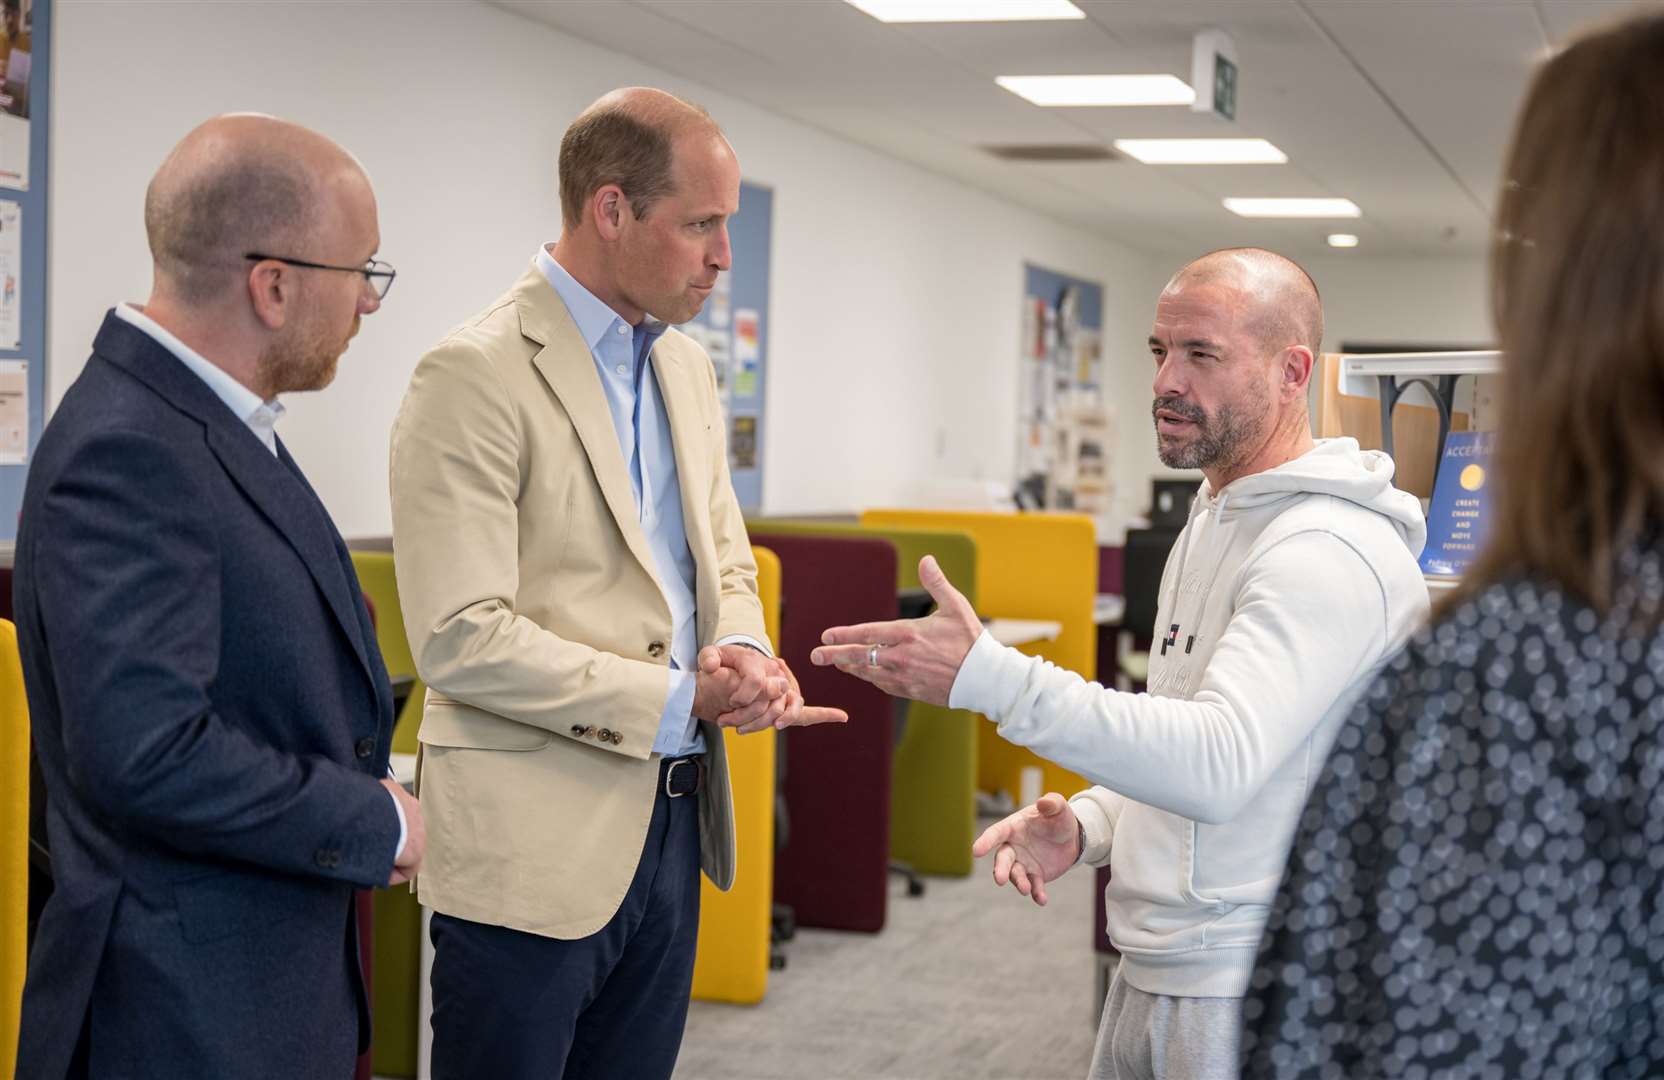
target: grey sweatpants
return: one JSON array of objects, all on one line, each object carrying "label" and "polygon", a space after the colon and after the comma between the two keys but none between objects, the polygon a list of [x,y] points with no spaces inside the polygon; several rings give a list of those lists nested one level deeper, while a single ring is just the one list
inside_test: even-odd
[{"label": "grey sweatpants", "polygon": [[1173,997],[1146,993],[1127,984],[1118,969],[1109,988],[1088,1080],[1238,1080],[1241,1020],[1241,998]]}]

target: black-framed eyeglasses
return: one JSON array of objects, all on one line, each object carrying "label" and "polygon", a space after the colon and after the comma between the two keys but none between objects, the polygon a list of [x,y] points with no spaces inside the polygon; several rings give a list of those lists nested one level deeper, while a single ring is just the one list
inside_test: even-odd
[{"label": "black-framed eyeglasses", "polygon": [[247,253],[245,259],[253,261],[275,261],[293,266],[360,274],[374,291],[378,299],[384,299],[390,290],[397,273],[392,265],[381,260],[370,259],[361,267],[329,265],[302,260],[257,253]]}]

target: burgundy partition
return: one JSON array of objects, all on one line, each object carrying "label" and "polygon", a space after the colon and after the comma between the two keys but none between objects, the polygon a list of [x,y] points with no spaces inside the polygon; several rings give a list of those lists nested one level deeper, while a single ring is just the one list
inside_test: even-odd
[{"label": "burgundy partition", "polygon": [[786,842],[776,858],[775,899],[793,907],[798,926],[873,932],[883,928],[888,890],[889,811],[894,727],[892,700],[870,684],[831,668],[815,668],[808,659],[825,627],[896,618],[896,556],[892,543],[878,539],[784,535],[754,531],[750,541],[775,551],[782,563],[782,616],[780,653],[797,676],[807,703],[842,708],[850,714],[849,724],[789,729],[785,734]]}]

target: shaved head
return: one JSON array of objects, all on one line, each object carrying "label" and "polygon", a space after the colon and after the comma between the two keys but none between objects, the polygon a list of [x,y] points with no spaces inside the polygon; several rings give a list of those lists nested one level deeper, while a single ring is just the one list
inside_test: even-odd
[{"label": "shaved head", "polygon": [[655,203],[675,189],[674,144],[687,135],[721,137],[721,130],[702,107],[661,90],[644,87],[631,87],[611,91],[590,105],[570,126],[563,137],[559,157],[559,182],[563,222],[568,229],[581,224],[585,204],[601,188],[612,183],[623,191],[637,219],[644,219]]},{"label": "shaved head", "polygon": [[1270,354],[1298,344],[1317,355],[1325,327],[1319,293],[1309,274],[1293,260],[1261,248],[1237,248],[1211,252],[1184,266],[1168,283],[1163,294],[1176,292],[1195,285],[1219,285],[1236,290],[1243,298],[1242,318]]},{"label": "shaved head", "polygon": [[238,114],[212,118],[189,133],[171,152],[148,186],[145,203],[145,224],[159,284],[187,303],[200,304],[218,299],[243,280],[244,256],[252,252],[302,258],[318,234],[331,226],[332,208],[323,193],[344,177],[368,183],[356,161],[332,140],[298,125],[264,115]]}]

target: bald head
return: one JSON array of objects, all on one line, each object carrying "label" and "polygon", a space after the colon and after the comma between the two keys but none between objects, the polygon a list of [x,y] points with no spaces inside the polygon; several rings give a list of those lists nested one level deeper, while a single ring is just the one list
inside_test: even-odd
[{"label": "bald head", "polygon": [[720,128],[702,107],[660,90],[644,87],[631,87],[611,91],[589,106],[570,126],[562,139],[559,158],[559,184],[564,226],[571,230],[581,223],[586,202],[602,187],[615,184],[622,190],[638,220],[646,217],[655,202],[675,190],[674,159],[675,143],[687,137],[721,137]]},{"label": "bald head", "polygon": [[329,192],[340,184],[369,184],[356,160],[334,142],[304,127],[268,116],[243,114],[216,117],[195,128],[173,149],[152,180],[146,194],[145,221],[159,286],[190,304],[203,304],[222,297],[243,279],[244,255],[254,253],[303,258],[318,234],[330,227],[336,208]]},{"label": "bald head", "polygon": [[1194,286],[1213,285],[1230,289],[1241,296],[1240,318],[1270,354],[1296,345],[1305,347],[1316,356],[1325,330],[1321,302],[1316,285],[1304,269],[1288,258],[1261,248],[1237,248],[1212,252],[1184,266],[1169,282],[1162,295],[1177,293]]}]

